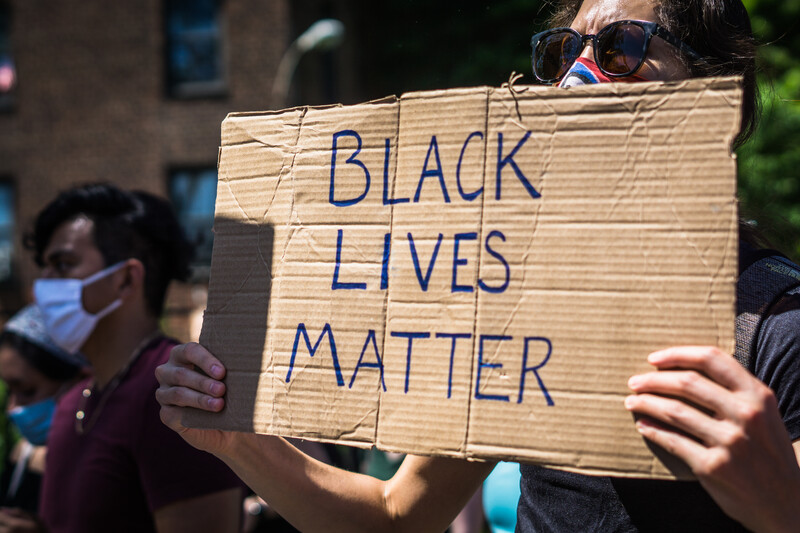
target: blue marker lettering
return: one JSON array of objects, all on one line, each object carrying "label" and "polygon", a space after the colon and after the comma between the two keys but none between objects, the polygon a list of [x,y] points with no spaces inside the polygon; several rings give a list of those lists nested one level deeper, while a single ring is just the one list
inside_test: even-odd
[{"label": "blue marker lettering", "polygon": [[[386,386],[384,380],[384,375],[382,359],[378,350],[376,340],[375,330],[370,329],[367,338],[363,347],[357,364],[355,368],[348,388],[352,388],[354,382],[360,367],[373,368],[378,368],[380,373],[380,379],[384,393],[386,390]],[[376,359],[375,363],[363,362],[363,358],[368,346],[371,342]]]},{"label": "blue marker lettering", "polygon": [[341,253],[343,237],[343,230],[338,228],[337,235],[337,244],[336,251],[335,266],[332,283],[332,290],[349,289],[365,290],[367,287],[365,282],[360,283],[352,282],[339,282],[339,271],[341,263]]},{"label": "blue marker lettering", "polygon": [[381,276],[381,284],[380,286],[381,290],[386,290],[388,287],[388,269],[390,256],[391,246],[391,233],[386,233],[384,236],[384,247],[382,263]]},{"label": "blue marker lettering", "polygon": [[[423,168],[414,197],[414,203],[419,202],[422,186],[425,178],[432,176],[437,176],[443,195],[445,203],[450,203],[450,198],[445,183],[440,158],[436,136],[432,136],[428,151],[424,163]],[[436,165],[436,169],[428,169],[428,166],[431,153],[432,151],[435,155]]]},{"label": "blue marker lettering", "polygon": [[299,323],[297,329],[292,351],[289,367],[286,378],[286,383],[290,382],[291,377],[301,334],[305,342],[307,348],[311,357],[313,357],[319,347],[323,337],[327,334],[338,386],[344,386],[344,383],[339,364],[335,342],[331,327],[328,323],[325,324],[319,337],[313,347],[312,346],[304,323]]},{"label": "blue marker lettering", "polygon": [[410,201],[409,198],[389,198],[389,176],[390,154],[390,138],[385,138],[385,152],[383,174],[383,205],[391,205],[395,204],[406,203]]},{"label": "blue marker lettering", "polygon": [[503,139],[503,134],[498,131],[498,145],[496,175],[496,187],[495,196],[497,200],[501,200],[501,181],[502,171],[505,166],[510,164],[515,174],[532,198],[538,198],[542,195],[535,189],[522,172],[516,163],[513,158],[518,151],[531,135],[531,131],[527,131],[521,140],[517,144],[513,150],[505,157],[502,156]]},{"label": "blue marker lettering", "polygon": [[459,265],[466,265],[469,261],[465,258],[459,258],[459,248],[461,240],[477,240],[477,232],[471,232],[469,233],[463,233],[455,234],[454,239],[453,269],[452,273],[451,292],[465,292],[469,293],[474,291],[472,284],[468,285],[459,285],[457,282],[457,270]]},{"label": "blue marker lettering", "polygon": [[480,392],[480,387],[481,373],[483,368],[502,368],[502,363],[486,363],[483,361],[484,341],[501,341],[512,340],[513,337],[509,336],[491,335],[481,335],[479,339],[479,356],[476,380],[475,397],[477,399],[483,399],[509,402],[509,396],[497,395],[485,395]]},{"label": "blue marker lettering", "polygon": [[510,279],[510,268],[503,256],[491,248],[488,241],[493,237],[498,237],[505,243],[505,238],[502,232],[493,229],[488,235],[485,241],[485,247],[488,253],[500,261],[503,265],[505,269],[505,279],[502,285],[498,287],[492,287],[483,282],[480,278],[478,281],[479,286],[483,291],[491,293],[501,293],[505,291],[509,285]]},{"label": "blue marker lettering", "polygon": [[456,342],[458,338],[470,339],[472,335],[469,333],[437,333],[435,338],[452,338],[449,366],[448,385],[447,399],[451,397],[454,357],[456,346]]},{"label": "blue marker lettering", "polygon": [[480,196],[483,191],[483,186],[476,190],[470,193],[465,193],[462,187],[461,180],[461,166],[465,151],[470,141],[474,136],[482,140],[483,138],[483,133],[479,131],[475,131],[470,134],[465,141],[462,148],[458,162],[456,172],[456,180],[459,193],[462,198],[467,201],[471,201]]},{"label": "blue marker lettering", "polygon": [[443,237],[444,236],[440,233],[429,264],[425,276],[423,277],[417,253],[412,234],[409,231],[408,236],[410,249],[418,281],[423,291],[427,291],[432,272],[438,253]]},{"label": "blue marker lettering", "polygon": [[391,337],[402,337],[408,339],[407,348],[407,352],[406,371],[405,378],[404,393],[407,393],[409,388],[409,378],[411,365],[412,349],[413,339],[429,338],[431,333],[423,332],[399,332],[391,331]]},{"label": "blue marker lettering", "polygon": [[[370,174],[366,166],[357,157],[361,150],[362,146],[362,140],[359,134],[353,130],[343,130],[333,134],[332,143],[329,197],[329,202],[336,206],[343,207],[353,205],[359,202],[365,198],[369,190],[370,184]],[[359,196],[355,198],[344,200],[335,200],[335,172],[339,138],[346,136],[353,137],[357,140],[357,145],[356,149],[350,157],[346,160],[345,164],[354,164],[363,169],[365,176],[365,185],[364,192]]]},{"label": "blue marker lettering", "polygon": [[[551,397],[545,385],[538,372],[548,361],[552,352],[552,344],[550,340],[544,337],[525,337],[524,344],[523,358],[519,394],[517,403],[523,402],[523,396],[525,385],[525,379],[528,372],[532,371],[544,396],[548,406],[553,406],[554,402]],[[531,367],[527,367],[527,362],[529,350],[529,342],[542,342],[546,344],[547,348],[547,352],[543,360],[535,366]]]}]

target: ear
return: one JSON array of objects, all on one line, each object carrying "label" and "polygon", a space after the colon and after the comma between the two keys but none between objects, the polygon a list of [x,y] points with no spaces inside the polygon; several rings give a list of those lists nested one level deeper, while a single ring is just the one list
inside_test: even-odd
[{"label": "ear", "polygon": [[118,274],[116,281],[116,288],[120,299],[124,301],[143,294],[145,270],[143,263],[139,259],[131,258],[126,261],[125,265]]}]

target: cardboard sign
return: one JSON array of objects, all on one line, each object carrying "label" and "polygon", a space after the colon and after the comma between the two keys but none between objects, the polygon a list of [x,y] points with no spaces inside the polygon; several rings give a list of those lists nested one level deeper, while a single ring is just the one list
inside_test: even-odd
[{"label": "cardboard sign", "polygon": [[410,94],[355,106],[305,107],[276,112],[232,114],[223,122],[210,291],[201,340],[228,368],[226,410],[219,416],[187,416],[189,424],[367,446],[408,453],[535,462],[589,473],[660,477],[673,477],[676,466],[664,463],[636,433],[632,416],[622,407],[630,375],[647,370],[646,354],[672,345],[703,344],[733,351],[737,249],[736,164],[730,148],[740,122],[741,92],[738,79],[696,79],[677,83],[607,84],[566,90],[548,87],[472,88]]}]

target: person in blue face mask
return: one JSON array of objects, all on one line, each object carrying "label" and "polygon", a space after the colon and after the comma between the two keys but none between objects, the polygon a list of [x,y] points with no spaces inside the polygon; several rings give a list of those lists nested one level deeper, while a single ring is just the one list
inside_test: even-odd
[{"label": "person in blue face mask", "polygon": [[81,355],[67,352],[60,348],[48,337],[40,311],[35,305],[29,305],[16,314],[6,323],[0,336],[0,377],[7,386],[7,416],[16,427],[22,438],[16,443],[8,457],[0,483],[2,506],[9,509],[0,514],[0,525],[5,525],[11,520],[18,522],[26,519],[24,513],[37,513],[38,496],[44,465],[45,446],[57,402],[62,393],[88,372],[86,362]]}]

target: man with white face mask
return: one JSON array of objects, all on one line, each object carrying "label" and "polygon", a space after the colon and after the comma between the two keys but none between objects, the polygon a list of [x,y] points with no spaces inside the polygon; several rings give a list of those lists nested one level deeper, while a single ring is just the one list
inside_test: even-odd
[{"label": "man with white face mask", "polygon": [[42,270],[33,290],[50,338],[66,352],[82,351],[91,364],[94,375],[65,394],[53,418],[40,508],[44,523],[50,532],[126,531],[238,531],[241,497],[240,482],[218,459],[193,449],[161,424],[154,392],[157,386],[153,369],[166,360],[174,341],[163,336],[158,325],[168,284],[173,279],[186,279],[191,251],[166,201],[146,193],[122,191],[111,185],[90,185],[64,191],[38,215],[33,232],[26,240]]}]

